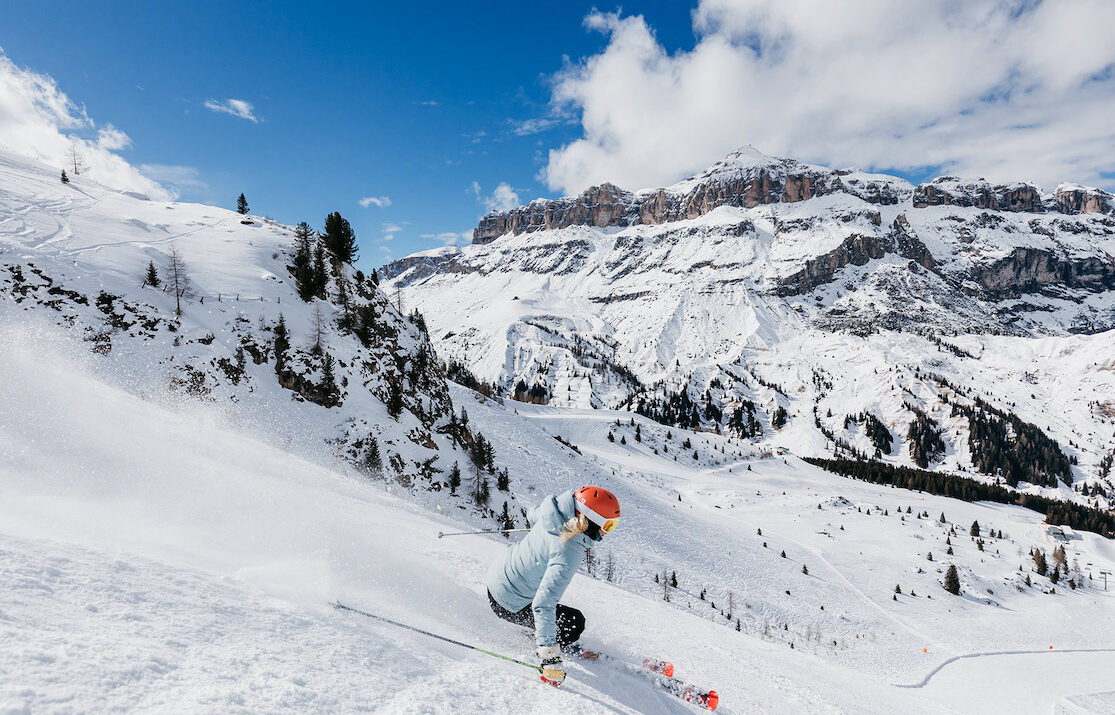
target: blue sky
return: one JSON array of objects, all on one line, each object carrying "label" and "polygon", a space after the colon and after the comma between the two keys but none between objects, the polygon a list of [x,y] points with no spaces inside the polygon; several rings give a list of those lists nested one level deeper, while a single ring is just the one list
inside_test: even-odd
[{"label": "blue sky", "polygon": [[[561,125],[541,134],[517,135],[517,123],[546,115],[550,75],[561,68],[564,56],[576,58],[599,49],[607,38],[584,30],[581,21],[592,5],[579,3],[383,3],[325,3],[193,2],[170,5],[152,2],[72,3],[8,2],[0,32],[0,46],[14,63],[49,76],[98,123],[110,122],[130,136],[133,145],[122,154],[133,164],[196,168],[198,173],[177,186],[182,199],[234,207],[237,194],[245,191],[254,212],[292,223],[303,219],[319,227],[328,211],[339,211],[352,222],[360,240],[364,267],[441,243],[430,235],[468,232],[487,209],[472,188],[475,181],[487,197],[504,181],[524,200],[556,193],[536,180],[546,150],[577,134],[576,125]],[[692,41],[688,7],[668,2],[665,8],[641,8],[679,42]],[[232,98],[248,101],[258,122],[206,109],[205,102]],[[390,206],[358,205],[359,198],[387,196]],[[385,233],[385,224],[402,229]]]},{"label": "blue sky", "polygon": [[487,208],[572,193],[606,180],[631,189],[666,185],[714,162],[740,145],[824,165],[889,171],[917,182],[942,173],[1000,181],[1029,180],[1050,191],[1062,180],[1115,190],[1115,48],[1115,2],[1087,6],[1086,0],[930,3],[727,0],[596,5],[589,3],[390,3],[194,2],[186,3],[7,0],[0,28],[0,144],[52,162],[76,135],[96,154],[105,180],[159,181],[184,199],[232,207],[243,190],[256,214],[320,227],[327,212],[340,211],[356,228],[365,270],[424,248],[466,240]]}]

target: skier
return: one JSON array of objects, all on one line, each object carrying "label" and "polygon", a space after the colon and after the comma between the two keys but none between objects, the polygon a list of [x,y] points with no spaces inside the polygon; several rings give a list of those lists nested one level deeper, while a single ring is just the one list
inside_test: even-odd
[{"label": "skier", "polygon": [[547,497],[527,515],[533,526],[526,538],[511,546],[489,569],[487,587],[491,609],[502,619],[534,629],[538,657],[541,663],[543,681],[558,687],[564,680],[565,673],[559,648],[571,652],[578,652],[574,645],[585,628],[585,618],[581,611],[558,603],[579,567],[586,550],[614,529],[620,515],[619,500],[608,490],[593,486],[585,486],[575,490]]}]

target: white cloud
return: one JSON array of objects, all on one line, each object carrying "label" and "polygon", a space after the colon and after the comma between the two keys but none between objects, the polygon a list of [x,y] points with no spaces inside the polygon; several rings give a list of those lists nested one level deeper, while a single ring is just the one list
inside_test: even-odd
[{"label": "white cloud", "polygon": [[545,132],[569,120],[555,116],[540,117],[531,118],[521,121],[511,121],[511,132],[517,136],[526,136]]},{"label": "white cloud", "polygon": [[396,234],[404,230],[403,226],[393,223],[384,223],[382,226],[383,235],[381,240],[385,242],[393,240]]},{"label": "white cloud", "polygon": [[422,234],[421,238],[429,240],[435,240],[446,246],[458,245],[463,242],[467,243],[471,238],[472,234],[471,230],[462,232],[446,232]]},{"label": "white cloud", "polygon": [[219,101],[211,98],[205,101],[204,106],[212,111],[220,113],[225,113],[240,118],[248,120],[254,123],[259,123],[260,119],[254,115],[254,108],[252,104],[244,100],[230,98]]},{"label": "white cloud", "polygon": [[110,151],[119,151],[127,148],[131,146],[131,140],[127,134],[110,124],[107,124],[98,131],[97,145],[101,148]]},{"label": "white cloud", "polygon": [[51,77],[18,67],[0,50],[0,148],[61,168],[66,154],[72,144],[77,146],[89,168],[81,174],[116,189],[140,192],[161,200],[173,198],[173,194],[142,173],[115,152],[128,146],[130,142],[125,134],[108,124],[101,128],[96,142],[84,139],[79,134],[89,133],[97,129],[93,120],[62,91]]},{"label": "white cloud", "polygon": [[572,111],[579,115],[583,137],[550,152],[540,178],[569,195],[606,180],[631,189],[667,184],[708,165],[740,146],[750,143],[764,152],[832,165],[908,169],[941,165],[944,171],[998,180],[1029,179],[1050,189],[1062,179],[1103,185],[1102,174],[1115,170],[1115,46],[1109,35],[1115,23],[1115,3],[1099,0],[968,2],[904,3],[873,0],[839,3],[823,0],[771,3],[760,0],[702,0],[692,16],[697,40],[692,50],[667,53],[641,16],[591,13],[585,26],[609,36],[605,50],[557,73],[551,98],[555,116]]},{"label": "white cloud", "polygon": [[489,211],[506,211],[518,207],[521,203],[518,195],[508,183],[504,182],[499,183],[491,195],[485,195],[478,181],[472,181],[470,189],[480,203]]},{"label": "white cloud", "polygon": [[369,196],[360,199],[358,202],[360,206],[366,208],[372,205],[379,207],[386,207],[391,205],[391,199],[387,196],[378,196],[380,197]]}]

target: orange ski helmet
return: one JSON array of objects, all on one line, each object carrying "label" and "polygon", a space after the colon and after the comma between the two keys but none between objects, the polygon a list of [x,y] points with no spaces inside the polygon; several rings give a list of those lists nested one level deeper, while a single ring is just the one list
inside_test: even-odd
[{"label": "orange ski helmet", "polygon": [[576,508],[605,533],[609,533],[617,526],[620,513],[620,508],[618,500],[613,493],[600,487],[592,486],[585,486],[578,489],[574,492]]}]

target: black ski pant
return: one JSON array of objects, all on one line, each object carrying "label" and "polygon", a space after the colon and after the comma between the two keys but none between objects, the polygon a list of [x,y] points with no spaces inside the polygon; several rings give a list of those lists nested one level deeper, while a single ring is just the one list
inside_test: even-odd
[{"label": "black ski pant", "polygon": [[[574,608],[559,603],[556,608],[556,619],[558,645],[564,648],[574,643],[579,639],[585,628],[585,618],[582,612]],[[489,600],[492,611],[502,619],[532,629],[536,628],[532,607],[528,606],[517,612],[511,612],[498,603],[489,591]]]}]

